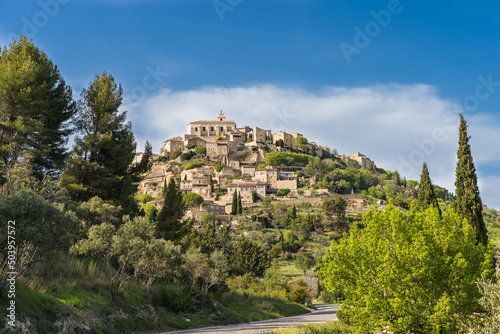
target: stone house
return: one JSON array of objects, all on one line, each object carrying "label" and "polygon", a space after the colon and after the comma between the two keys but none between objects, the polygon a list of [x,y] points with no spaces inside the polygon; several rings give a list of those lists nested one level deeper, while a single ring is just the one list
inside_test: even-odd
[{"label": "stone house", "polygon": [[271,130],[266,130],[256,127],[254,129],[253,128],[252,141],[257,142],[262,142],[262,143],[266,142],[266,138],[271,138],[272,140],[272,134]]},{"label": "stone house", "polygon": [[172,158],[174,153],[177,152],[183,152],[185,147],[184,144],[184,139],[178,136],[168,140],[164,142],[164,144],[160,155],[163,157],[167,157],[170,159]]},{"label": "stone house", "polygon": [[273,143],[275,143],[279,140],[283,140],[285,147],[294,148],[294,149],[298,147],[297,146],[295,138],[292,134],[284,132],[285,131],[278,131],[274,134],[273,135]]},{"label": "stone house", "polygon": [[234,182],[227,185],[228,191],[227,198],[231,200],[235,192],[239,193],[241,197],[242,203],[252,203],[252,191],[255,191],[257,195],[262,198],[266,196],[266,183],[261,181],[242,181],[238,182]]},{"label": "stone house", "polygon": [[219,158],[225,156],[227,157],[229,153],[237,151],[238,143],[234,141],[223,139],[218,140],[212,140],[207,142],[206,146],[207,152],[207,156],[213,159]]},{"label": "stone house", "polygon": [[357,152],[347,157],[347,160],[344,156],[344,161],[348,164],[353,161],[355,161],[359,163],[360,167],[369,170],[371,170],[376,167],[374,161],[359,152]]},{"label": "stone house", "polygon": [[279,177],[279,170],[274,168],[268,168],[264,169],[256,169],[255,171],[254,180],[263,182],[267,184],[270,188],[276,188],[278,179]]}]

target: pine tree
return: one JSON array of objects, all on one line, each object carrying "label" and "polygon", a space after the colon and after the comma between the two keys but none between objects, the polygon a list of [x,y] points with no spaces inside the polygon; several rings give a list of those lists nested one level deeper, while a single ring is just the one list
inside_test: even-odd
[{"label": "pine tree", "polygon": [[476,171],[471,153],[469,141],[470,138],[467,134],[467,125],[461,113],[460,115],[459,138],[459,147],[457,151],[457,156],[456,179],[455,183],[456,191],[456,199],[454,203],[454,209],[462,219],[466,218],[476,231],[476,240],[486,246],[488,239],[487,232],[482,213],[482,204],[477,183]]},{"label": "pine tree", "polygon": [[419,185],[417,201],[417,207],[423,210],[427,209],[431,205],[438,208],[440,215],[441,212],[434,190],[429,174],[427,166],[425,162],[424,162],[421,176]]},{"label": "pine tree", "polygon": [[242,214],[242,204],[241,197],[240,193],[238,193],[237,200],[237,214]]},{"label": "pine tree", "polygon": [[0,50],[0,173],[5,176],[7,194],[13,189],[12,171],[22,158],[28,156],[35,175],[40,180],[46,175],[56,177],[61,172],[68,156],[66,146],[68,137],[72,131],[67,122],[75,115],[76,105],[72,97],[72,89],[66,85],[58,69],[43,51],[39,49],[29,40],[25,36],[21,36],[18,40],[14,40],[10,45]]},{"label": "pine tree", "polygon": [[232,208],[231,213],[232,215],[236,215],[237,213],[237,195],[236,190],[233,194],[232,203]]},{"label": "pine tree", "polygon": [[[104,72],[100,75],[97,75],[88,88],[83,90],[79,108],[79,114],[76,123],[78,134],[76,138],[72,156],[62,177],[62,182],[74,200],[85,201],[97,196],[116,205],[125,205],[124,201],[130,203],[137,189],[126,179],[130,174],[130,166],[135,154],[136,145],[130,123],[125,123],[126,117],[126,112],[118,111],[122,101],[122,90],[121,85],[115,83],[113,76]],[[123,213],[133,213],[127,211]]]},{"label": "pine tree", "polygon": [[140,174],[145,173],[150,170],[152,166],[152,162],[151,159],[153,154],[152,151],[152,147],[149,141],[146,141],[144,153],[142,157],[140,162],[134,167],[132,172],[136,174]]},{"label": "pine tree", "polygon": [[181,220],[185,211],[182,194],[177,187],[174,178],[171,178],[164,192],[164,205],[157,217],[157,228],[160,236],[166,240],[178,241],[188,232],[187,227]]}]

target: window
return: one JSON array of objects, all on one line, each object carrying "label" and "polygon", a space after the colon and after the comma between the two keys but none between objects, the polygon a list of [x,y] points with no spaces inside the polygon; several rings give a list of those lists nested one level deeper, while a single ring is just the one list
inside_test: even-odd
[{"label": "window", "polygon": [[212,126],[210,131],[214,131],[214,126],[213,128]]},{"label": "window", "polygon": [[195,131],[197,132],[198,131],[198,127],[195,127]]},{"label": "window", "polygon": [[224,130],[223,126],[222,128],[221,126],[220,131],[223,132]]},{"label": "window", "polygon": [[207,128],[203,127],[203,131],[206,131],[206,129]]}]

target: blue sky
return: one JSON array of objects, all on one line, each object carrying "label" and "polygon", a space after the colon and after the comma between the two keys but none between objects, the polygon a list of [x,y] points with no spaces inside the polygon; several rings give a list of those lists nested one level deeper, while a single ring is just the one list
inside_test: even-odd
[{"label": "blue sky", "polygon": [[214,118],[221,109],[238,124],[301,132],[308,138],[347,154],[359,151],[373,158],[379,167],[399,171],[409,178],[418,179],[423,161],[427,161],[433,181],[453,191],[457,130],[456,113],[462,111],[469,122],[472,150],[478,171],[482,198],[488,206],[500,209],[500,168],[500,111],[500,2],[394,0],[384,1],[229,0],[86,0],[42,0],[3,2],[0,17],[0,45],[6,45],[13,36],[25,33],[58,65],[65,80],[74,88],[76,98],[98,72],[109,71],[123,86],[126,99],[123,107],[133,124],[139,151],[147,138],[159,152],[162,141],[185,132],[188,121]]}]

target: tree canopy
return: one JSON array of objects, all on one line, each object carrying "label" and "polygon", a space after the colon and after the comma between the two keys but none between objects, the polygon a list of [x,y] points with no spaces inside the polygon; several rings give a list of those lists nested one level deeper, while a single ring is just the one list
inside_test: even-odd
[{"label": "tree canopy", "polygon": [[431,207],[424,211],[418,211],[414,205],[407,213],[401,212],[391,204],[382,213],[373,208],[364,215],[365,229],[352,228],[349,236],[344,237],[339,244],[333,243],[327,255],[323,257],[320,274],[328,290],[332,292],[342,291],[345,297],[340,313],[360,329],[370,329],[387,326],[389,330],[395,333],[458,333],[474,313],[480,310],[478,302],[480,295],[475,283],[482,275],[491,276],[493,272],[493,260],[491,248],[477,243],[474,228],[466,221],[462,222],[458,215],[451,210],[447,212],[441,217],[437,209]]}]

